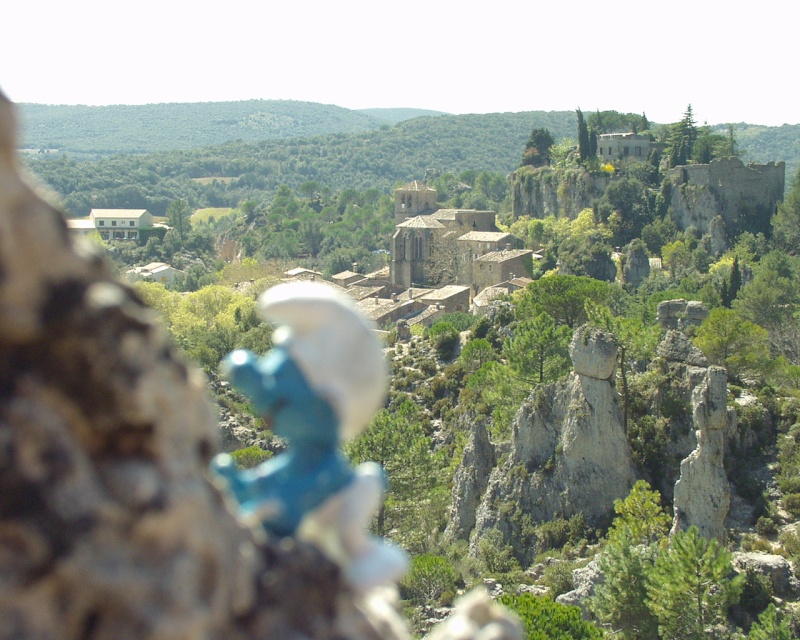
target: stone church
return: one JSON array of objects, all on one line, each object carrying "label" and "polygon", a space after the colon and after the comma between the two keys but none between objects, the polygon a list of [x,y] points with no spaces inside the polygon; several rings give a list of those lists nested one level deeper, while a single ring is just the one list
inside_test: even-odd
[{"label": "stone church", "polygon": [[495,282],[486,282],[489,269],[479,278],[475,261],[489,262],[500,266],[492,271],[491,279],[502,278],[510,274],[525,275],[530,273],[532,251],[517,248],[519,241],[513,236],[499,230],[495,223],[496,212],[488,210],[458,209],[440,209],[436,203],[437,191],[416,180],[394,191],[396,229],[391,242],[391,280],[393,284],[406,288],[423,285],[435,280],[442,284],[455,284],[471,286],[476,291]]}]

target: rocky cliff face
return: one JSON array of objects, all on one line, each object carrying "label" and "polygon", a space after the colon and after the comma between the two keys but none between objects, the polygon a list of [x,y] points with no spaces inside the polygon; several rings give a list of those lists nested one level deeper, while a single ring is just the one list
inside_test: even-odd
[{"label": "rocky cliff face", "polygon": [[[531,549],[524,549],[521,542],[523,513],[533,524],[582,513],[589,525],[598,525],[608,521],[613,511],[613,501],[626,496],[634,481],[634,472],[629,449],[623,430],[618,395],[611,380],[616,362],[616,347],[611,336],[603,331],[583,327],[576,332],[570,348],[575,370],[565,382],[536,387],[515,417],[510,455],[507,460],[492,470],[488,485],[477,511],[472,539],[474,543],[489,528],[498,528],[524,561],[530,561]],[[454,487],[454,496],[461,494],[462,486]]]},{"label": "rocky cliff face", "polygon": [[591,206],[594,200],[602,195],[608,183],[606,176],[593,177],[583,169],[558,170],[547,167],[535,169],[525,167],[513,173],[510,178],[512,194],[512,208],[514,217],[526,216],[541,218],[549,216],[574,218],[582,210]]},{"label": "rocky cliff face", "polygon": [[470,436],[462,456],[462,461],[454,477],[453,481],[458,490],[453,496],[450,518],[444,536],[449,540],[466,539],[475,525],[476,513],[481,499],[487,487],[491,471],[496,465],[496,454],[483,421],[474,420],[470,428]]}]

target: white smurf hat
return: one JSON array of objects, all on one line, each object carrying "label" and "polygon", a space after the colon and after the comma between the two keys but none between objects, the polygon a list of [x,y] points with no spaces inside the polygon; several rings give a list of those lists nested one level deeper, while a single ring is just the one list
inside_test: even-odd
[{"label": "white smurf hat", "polygon": [[356,436],[367,426],[375,413],[383,406],[388,382],[388,371],[381,344],[372,324],[357,311],[351,299],[331,286],[317,282],[297,282],[278,285],[262,293],[258,300],[261,313],[268,320],[278,325],[273,337],[273,344],[286,348],[301,370],[310,386],[331,404],[340,420],[340,434],[343,440]]}]

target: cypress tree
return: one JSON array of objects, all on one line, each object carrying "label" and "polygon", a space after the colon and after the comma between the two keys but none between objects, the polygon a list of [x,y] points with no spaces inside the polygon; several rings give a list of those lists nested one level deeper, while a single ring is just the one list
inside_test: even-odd
[{"label": "cypress tree", "polygon": [[578,141],[580,162],[582,162],[588,159],[591,154],[591,146],[588,129],[581,110],[577,109],[576,111],[578,123]]}]

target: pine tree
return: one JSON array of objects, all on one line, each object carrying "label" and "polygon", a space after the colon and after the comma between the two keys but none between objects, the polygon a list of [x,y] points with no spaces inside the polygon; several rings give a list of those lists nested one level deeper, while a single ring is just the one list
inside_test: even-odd
[{"label": "pine tree", "polygon": [[779,616],[774,604],[770,604],[766,610],[760,615],[758,621],[753,624],[747,637],[748,640],[790,640],[792,637],[792,633],[787,621]]},{"label": "pine tree", "polygon": [[739,264],[738,256],[735,256],[729,278],[728,292],[730,297],[731,302],[736,299],[737,296],[742,285],[742,276]]},{"label": "pine tree", "polygon": [[638,538],[626,525],[621,525],[614,536],[605,547],[599,561],[599,565],[604,577],[603,581],[595,586],[595,591],[590,604],[591,609],[600,620],[610,625],[614,631],[627,640],[647,640],[657,638],[658,625],[657,620],[647,605],[647,575],[652,570],[657,554],[656,546],[639,544]]},{"label": "pine tree", "polygon": [[692,155],[695,142],[698,134],[693,114],[692,108],[690,103],[681,120],[670,127],[670,132],[668,140],[668,147],[667,151],[669,155],[670,165],[672,167],[686,164]]},{"label": "pine tree", "polygon": [[701,536],[695,526],[686,531],[677,533],[673,538],[669,549],[658,557],[652,571],[648,574],[648,592],[647,605],[658,620],[660,637],[676,640],[700,640],[706,638],[709,628],[725,619],[728,607],[738,601],[742,586],[743,576],[730,579],[731,567],[730,554],[715,540],[709,540]]}]

